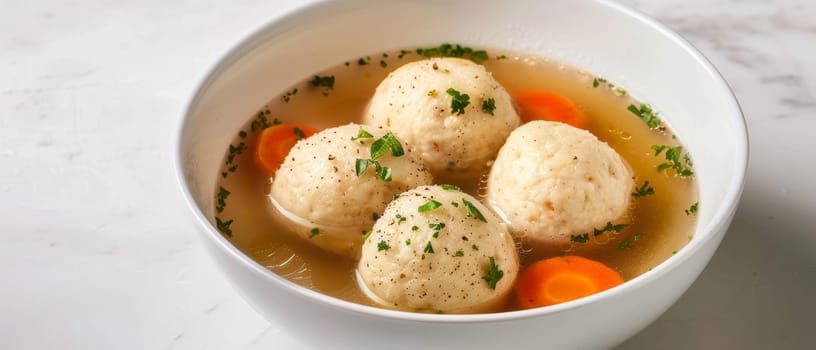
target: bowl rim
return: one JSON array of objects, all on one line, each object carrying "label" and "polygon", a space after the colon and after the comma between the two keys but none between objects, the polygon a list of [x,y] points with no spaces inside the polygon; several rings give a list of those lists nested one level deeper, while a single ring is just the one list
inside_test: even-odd
[{"label": "bowl rim", "polygon": [[258,46],[267,31],[286,22],[309,14],[327,5],[331,6],[331,1],[318,0],[280,14],[247,34],[241,39],[217,56],[216,62],[199,80],[194,91],[187,100],[183,115],[177,122],[172,142],[175,177],[185,202],[202,229],[203,236],[258,278],[278,285],[293,295],[311,302],[360,315],[394,320],[433,323],[480,323],[499,322],[532,318],[556,314],[583,307],[598,301],[623,294],[628,290],[642,288],[665,275],[686,261],[716,236],[713,232],[726,230],[730,219],[735,211],[745,183],[749,154],[748,130],[744,115],[733,91],[722,75],[696,47],[662,23],[631,7],[608,0],[587,0],[626,16],[652,29],[679,47],[702,67],[712,79],[718,89],[731,98],[726,103],[733,112],[728,115],[738,127],[734,130],[737,146],[733,181],[729,183],[721,206],[716,209],[711,220],[706,226],[697,228],[696,235],[704,233],[701,240],[693,240],[673,255],[652,269],[612,289],[560,304],[533,309],[481,314],[431,314],[394,310],[359,304],[330,296],[298,285],[265,268],[243,253],[216,230],[195,203],[190,189],[185,180],[182,156],[184,134],[193,109],[203,93],[230,65]]}]

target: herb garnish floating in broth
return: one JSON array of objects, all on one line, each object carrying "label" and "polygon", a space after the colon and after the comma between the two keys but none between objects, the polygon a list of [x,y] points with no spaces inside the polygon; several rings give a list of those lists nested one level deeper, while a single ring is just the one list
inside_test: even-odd
[{"label": "herb garnish floating in broth", "polygon": [[236,247],[274,272],[298,284],[338,298],[363,304],[418,312],[451,313],[499,312],[549,305],[585,296],[614,286],[648,271],[681,249],[694,233],[699,202],[692,158],[655,107],[636,99],[623,86],[560,62],[516,52],[498,52],[452,44],[365,54],[311,75],[282,91],[247,120],[226,150],[214,196],[213,223]]}]

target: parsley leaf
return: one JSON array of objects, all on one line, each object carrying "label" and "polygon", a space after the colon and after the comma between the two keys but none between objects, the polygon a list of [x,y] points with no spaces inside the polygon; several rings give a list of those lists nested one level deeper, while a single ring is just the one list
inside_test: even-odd
[{"label": "parsley leaf", "polygon": [[275,117],[271,123],[268,119],[268,116],[272,113],[268,110],[262,110],[257,113],[256,119],[252,121],[251,126],[251,130],[252,132],[263,130],[271,126],[281,124],[281,121],[276,118]]},{"label": "parsley leaf", "polygon": [[433,224],[429,224],[429,228],[433,229],[435,231],[434,232],[432,236],[434,238],[438,238],[438,236],[441,230],[442,229],[446,226],[445,224],[440,222],[441,223]]},{"label": "parsley leaf", "polygon": [[364,139],[373,138],[373,135],[368,132],[361,127],[358,132],[357,136],[350,139],[353,141],[355,141],[359,139]]},{"label": "parsley leaf", "polygon": [[647,180],[645,181],[644,181],[643,185],[638,188],[636,188],[636,191],[631,194],[633,197],[637,198],[655,194],[653,187],[649,186],[649,181]]},{"label": "parsley leaf", "polygon": [[386,241],[383,240],[378,243],[378,251],[385,251],[391,248],[390,245],[388,245]]},{"label": "parsley leaf", "polygon": [[652,145],[651,148],[655,153],[654,156],[656,156],[660,155],[663,151],[669,147],[670,146],[664,145]]},{"label": "parsley leaf", "polygon": [[464,255],[464,250],[460,249],[456,251],[454,255],[456,257],[463,257]]},{"label": "parsley leaf", "polygon": [[665,151],[664,157],[666,161],[657,166],[657,171],[662,171],[668,169],[673,169],[678,176],[683,177],[687,177],[693,175],[694,173],[691,169],[692,163],[688,153],[683,154],[683,146],[677,146],[673,147],[665,145],[654,145],[650,148],[655,151],[655,156],[659,156],[664,149]]},{"label": "parsley leaf", "polygon": [[310,230],[310,235],[309,233],[308,239],[311,239],[319,234],[320,232],[319,228],[315,227]]},{"label": "parsley leaf", "polygon": [[306,136],[304,132],[299,128],[295,127],[293,130],[293,133],[297,136],[298,140],[306,138]]},{"label": "parsley leaf", "polygon": [[394,157],[398,157],[404,155],[404,150],[401,144],[397,138],[389,130],[384,136],[376,140],[372,143],[370,152],[372,160],[376,160],[383,156],[390,150]]},{"label": "parsley leaf", "polygon": [[618,249],[621,250],[629,250],[633,248],[634,246],[633,242],[641,240],[644,234],[641,232],[637,232],[639,233],[636,233],[632,236],[625,239],[618,245]]},{"label": "parsley leaf", "polygon": [[388,182],[392,181],[392,173],[391,168],[383,166],[381,166],[378,162],[374,161],[376,175],[382,180],[386,182]]},{"label": "parsley leaf", "polygon": [[658,127],[663,122],[659,117],[659,113],[653,110],[650,105],[646,104],[640,104],[639,108],[633,105],[629,105],[627,109],[637,116],[646,123],[649,128],[653,129]]},{"label": "parsley leaf", "polygon": [[233,223],[233,219],[228,220],[226,221],[222,221],[219,217],[215,217],[216,221],[216,228],[221,232],[229,237],[232,237],[232,231],[229,226]]},{"label": "parsley leaf", "polygon": [[441,184],[442,189],[450,191],[454,191],[461,192],[461,190],[458,186],[447,184]]},{"label": "parsley leaf", "polygon": [[696,202],[689,207],[689,208],[684,210],[684,211],[687,216],[689,215],[696,214],[698,210],[699,206],[699,202]]},{"label": "parsley leaf", "polygon": [[[488,53],[484,50],[474,50],[469,47],[464,47],[458,44],[454,45],[449,43],[445,43],[437,47],[429,48],[420,48],[416,49],[416,53],[425,57],[461,57],[469,59],[475,63],[480,64],[489,59]],[[401,53],[400,58],[405,53]]]},{"label": "parsley leaf", "polygon": [[429,241],[426,245],[423,251],[425,253],[434,253],[434,251],[431,242]]},{"label": "parsley leaf", "polygon": [[445,92],[452,97],[451,106],[452,112],[456,113],[460,115],[464,113],[464,108],[468,106],[470,102],[469,99],[471,98],[466,94],[462,94],[458,91],[452,88],[448,88]]},{"label": "parsley leaf", "polygon": [[606,226],[600,229],[594,229],[594,236],[597,236],[610,231],[619,232],[626,228],[629,224],[621,224],[613,225],[611,222],[607,222]]},{"label": "parsley leaf", "polygon": [[462,201],[465,206],[467,210],[467,217],[473,217],[483,222],[487,222],[485,217],[480,212],[472,203],[463,198]]},{"label": "parsley leaf", "polygon": [[498,268],[496,264],[493,256],[489,256],[489,263],[488,270],[485,276],[482,278],[487,281],[489,287],[494,290],[498,281],[502,279],[504,272]]},{"label": "parsley leaf", "polygon": [[282,97],[285,102],[288,103],[291,99],[293,96],[297,94],[298,90],[297,88],[294,88],[292,91],[286,92],[286,94]]},{"label": "parsley leaf", "polygon": [[570,237],[570,241],[573,242],[582,243],[586,243],[589,239],[589,234],[587,233],[583,233],[585,234],[573,235],[571,233]]},{"label": "parsley leaf", "polygon": [[481,107],[483,112],[487,114],[494,115],[494,111],[496,107],[494,98],[489,98],[483,102]]},{"label": "parsley leaf", "polygon": [[422,205],[418,207],[418,212],[421,212],[419,213],[430,211],[439,207],[443,205],[439,202],[435,200],[429,200],[429,201]]},{"label": "parsley leaf", "polygon": [[217,196],[217,203],[216,210],[218,213],[222,213],[226,206],[226,200],[227,198],[230,194],[230,192],[224,188],[225,187],[220,186],[218,195]]},{"label": "parsley leaf", "polygon": [[358,158],[355,162],[355,166],[356,176],[360,176],[366,171],[368,167],[374,163],[374,162],[369,159],[365,159]]},{"label": "parsley leaf", "polygon": [[[355,171],[357,176],[361,176],[372,164],[375,168],[375,174],[381,179],[387,182],[392,181],[392,172],[391,168],[383,166],[377,161],[390,150],[393,156],[398,157],[404,155],[404,150],[398,139],[389,131],[382,137],[376,140],[371,144],[370,151],[370,159],[365,159],[359,158],[355,160]],[[352,140],[363,138],[371,138],[374,136],[361,128],[358,132],[358,136]]]},{"label": "parsley leaf", "polygon": [[335,78],[332,74],[332,76],[321,76],[315,75],[313,79],[310,82],[311,85],[315,87],[324,87],[328,89],[332,89],[334,88]]}]

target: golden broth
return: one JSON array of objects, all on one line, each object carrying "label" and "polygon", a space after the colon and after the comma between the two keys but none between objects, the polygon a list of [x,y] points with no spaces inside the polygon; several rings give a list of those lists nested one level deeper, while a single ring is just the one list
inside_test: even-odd
[{"label": "golden broth", "polygon": [[[647,179],[655,194],[633,199],[629,225],[620,232],[609,232],[596,236],[591,235],[588,243],[575,243],[547,250],[519,246],[522,267],[542,258],[566,254],[581,255],[604,263],[619,272],[624,280],[629,280],[651,269],[672,255],[689,241],[696,225],[696,217],[690,207],[698,202],[697,185],[693,177],[679,177],[668,171],[657,171],[657,167],[666,161],[664,154],[654,155],[653,145],[680,145],[678,141],[667,128],[651,129],[626,107],[641,104],[627,95],[623,89],[578,69],[546,59],[504,52],[499,56],[491,55],[484,65],[511,95],[531,89],[557,92],[569,97],[584,111],[590,122],[589,130],[616,150],[631,166],[636,176],[635,187],[640,187]],[[271,206],[266,197],[269,187],[269,179],[254,168],[251,152],[259,124],[275,120],[306,125],[321,129],[360,121],[364,110],[377,85],[393,70],[405,63],[424,58],[414,53],[389,52],[355,59],[319,73],[320,76],[335,76],[333,89],[311,86],[309,78],[270,100],[237,134],[220,169],[221,180],[216,191],[217,210],[214,214],[222,232],[231,234],[230,241],[247,255],[272,271],[298,284],[338,298],[363,304],[376,305],[360,291],[354,277],[355,261],[327,253],[288,233],[269,216]],[[478,197],[479,179],[475,178],[465,189]]]}]

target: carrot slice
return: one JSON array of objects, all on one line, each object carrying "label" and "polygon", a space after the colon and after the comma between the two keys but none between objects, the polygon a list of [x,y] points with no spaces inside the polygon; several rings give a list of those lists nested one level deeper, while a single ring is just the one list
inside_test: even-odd
[{"label": "carrot slice", "polygon": [[616,272],[602,263],[578,256],[566,256],[550,258],[539,261],[528,267],[525,271],[521,273],[516,283],[515,291],[519,307],[525,309],[552,305],[576,299],[603,291],[623,283],[621,276]]},{"label": "carrot slice", "polygon": [[290,150],[300,139],[307,138],[317,132],[317,130],[308,126],[288,124],[280,124],[269,127],[263,130],[257,139],[253,156],[256,166],[262,171],[270,176],[274,174],[283,162]]},{"label": "carrot slice", "polygon": [[542,120],[562,122],[578,128],[586,129],[588,125],[587,119],[583,113],[573,101],[566,97],[560,94],[552,92],[533,90],[535,91],[526,91],[515,96],[515,100],[520,110],[520,115],[523,121],[527,122],[535,120]]}]

